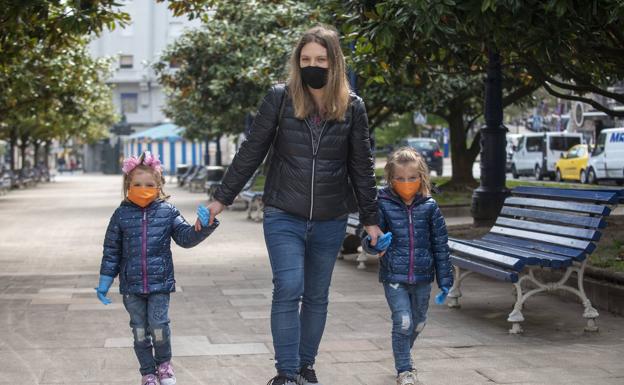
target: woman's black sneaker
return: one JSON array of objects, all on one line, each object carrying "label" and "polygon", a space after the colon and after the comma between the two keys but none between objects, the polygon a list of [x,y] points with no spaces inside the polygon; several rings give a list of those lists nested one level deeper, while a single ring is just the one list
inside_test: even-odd
[{"label": "woman's black sneaker", "polygon": [[290,379],[286,377],[278,375],[268,381],[267,385],[296,385],[296,384],[295,380]]},{"label": "woman's black sneaker", "polygon": [[300,385],[310,385],[308,384],[320,385],[317,379],[315,371],[311,365],[309,365],[301,368],[299,373],[297,377],[297,384]]}]

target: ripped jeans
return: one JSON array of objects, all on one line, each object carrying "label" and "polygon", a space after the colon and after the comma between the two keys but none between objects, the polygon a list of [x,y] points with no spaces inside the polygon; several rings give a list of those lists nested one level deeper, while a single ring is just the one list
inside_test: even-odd
[{"label": "ripped jeans", "polygon": [[398,373],[413,370],[413,364],[410,351],[416,339],[425,326],[431,289],[431,283],[404,284],[400,283],[384,283],[385,295],[392,313],[392,346],[395,363],[395,367]]},{"label": "ripped jeans", "polygon": [[140,371],[141,375],[156,374],[158,365],[171,359],[171,352],[170,333],[168,313],[170,294],[166,293],[156,293],[152,294],[129,294],[123,295],[123,303],[130,316],[130,326],[132,329],[134,337],[134,350],[140,364]]}]

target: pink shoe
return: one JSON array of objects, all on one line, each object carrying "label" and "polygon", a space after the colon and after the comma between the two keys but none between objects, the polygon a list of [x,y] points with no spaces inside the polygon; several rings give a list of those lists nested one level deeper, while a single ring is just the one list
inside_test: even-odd
[{"label": "pink shoe", "polygon": [[158,385],[158,381],[157,377],[153,374],[149,374],[142,377],[142,381],[141,384],[144,385]]},{"label": "pink shoe", "polygon": [[158,373],[158,377],[161,385],[176,385],[176,378],[170,361],[167,361],[160,364],[157,369]]}]

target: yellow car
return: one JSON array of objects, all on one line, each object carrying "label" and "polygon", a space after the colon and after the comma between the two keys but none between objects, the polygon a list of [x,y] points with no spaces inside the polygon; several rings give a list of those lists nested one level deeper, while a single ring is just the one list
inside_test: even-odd
[{"label": "yellow car", "polygon": [[572,147],[566,152],[562,154],[561,158],[557,161],[555,166],[556,172],[556,181],[569,180],[579,181],[582,183],[587,183],[587,166],[589,158],[589,153],[588,146],[584,144],[580,144]]}]

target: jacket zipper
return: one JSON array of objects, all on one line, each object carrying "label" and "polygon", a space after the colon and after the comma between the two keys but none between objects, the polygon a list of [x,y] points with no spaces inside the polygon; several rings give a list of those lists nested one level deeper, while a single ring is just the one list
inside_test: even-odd
[{"label": "jacket zipper", "polygon": [[408,283],[411,283],[413,278],[414,253],[413,246],[414,241],[413,238],[413,229],[412,214],[413,204],[408,209],[409,234],[409,246],[410,244],[409,260]]},{"label": "jacket zipper", "polygon": [[313,130],[306,118],[305,122],[308,127],[310,131],[311,144],[312,148],[313,156],[312,172],[311,183],[311,190],[310,205],[309,220],[312,220],[313,215],[314,201],[314,192],[315,174],[316,158],[320,144],[321,139],[325,129],[327,121],[325,121],[321,129],[316,147],[314,144],[313,134]]},{"label": "jacket zipper", "polygon": [[143,209],[142,232],[142,259],[143,281],[143,292],[147,294],[148,292],[148,288],[147,265],[147,209],[145,208]]}]

